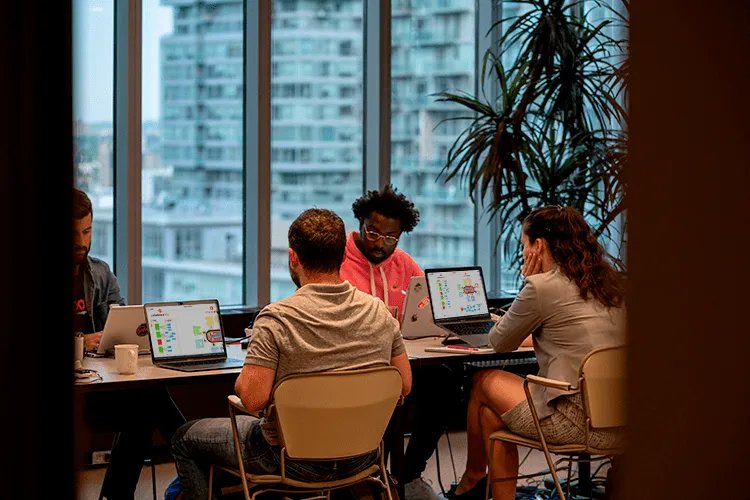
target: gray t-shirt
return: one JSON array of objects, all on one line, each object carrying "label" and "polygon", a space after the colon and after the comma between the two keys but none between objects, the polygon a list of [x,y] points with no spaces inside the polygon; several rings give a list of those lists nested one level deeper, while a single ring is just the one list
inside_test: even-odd
[{"label": "gray t-shirt", "polygon": [[309,284],[300,288],[290,297],[266,306],[254,321],[253,333],[248,346],[245,364],[260,366],[276,370],[276,382],[288,375],[304,373],[353,369],[389,365],[391,358],[404,353],[405,349],[398,322],[389,312],[381,300],[359,291],[347,282],[338,285],[318,284]]}]

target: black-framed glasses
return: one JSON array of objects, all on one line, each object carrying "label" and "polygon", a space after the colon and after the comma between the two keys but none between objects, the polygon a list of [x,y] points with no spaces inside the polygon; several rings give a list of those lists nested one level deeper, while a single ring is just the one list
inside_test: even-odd
[{"label": "black-framed glasses", "polygon": [[384,239],[384,244],[391,246],[395,245],[400,239],[392,236],[384,236],[377,232],[364,229],[365,235],[369,242],[375,242],[380,239]]}]

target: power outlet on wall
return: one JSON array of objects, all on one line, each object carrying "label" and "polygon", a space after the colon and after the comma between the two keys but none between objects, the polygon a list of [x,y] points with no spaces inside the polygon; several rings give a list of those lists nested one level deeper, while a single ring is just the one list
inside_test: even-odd
[{"label": "power outlet on wall", "polygon": [[109,462],[111,453],[110,450],[106,450],[102,451],[96,451],[92,452],[91,461],[92,465],[103,464],[108,464]]}]

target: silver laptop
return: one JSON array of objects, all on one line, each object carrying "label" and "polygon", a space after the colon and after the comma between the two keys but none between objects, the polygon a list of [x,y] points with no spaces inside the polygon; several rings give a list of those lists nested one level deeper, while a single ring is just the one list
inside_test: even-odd
[{"label": "silver laptop", "polygon": [[143,306],[147,320],[153,363],[158,367],[190,372],[242,367],[245,360],[227,357],[227,350],[222,327],[218,300],[197,300],[146,304]]},{"label": "silver laptop", "polygon": [[410,278],[404,304],[403,314],[401,322],[401,332],[404,339],[413,339],[426,337],[443,336],[447,335],[446,331],[434,324],[433,317],[425,277],[419,277],[415,276]]},{"label": "silver laptop", "polygon": [[128,305],[124,306],[116,305],[111,305],[96,354],[101,355],[112,354],[115,345],[122,344],[138,344],[140,354],[148,354],[150,351],[150,346],[144,310],[142,305]]},{"label": "silver laptop", "polygon": [[[430,302],[435,324],[449,332],[451,336],[475,347],[482,347],[488,345],[488,334],[494,324],[489,311],[481,267],[475,266],[471,267],[430,269],[425,270],[425,274],[430,298]],[[449,339],[443,342],[448,343]]]}]

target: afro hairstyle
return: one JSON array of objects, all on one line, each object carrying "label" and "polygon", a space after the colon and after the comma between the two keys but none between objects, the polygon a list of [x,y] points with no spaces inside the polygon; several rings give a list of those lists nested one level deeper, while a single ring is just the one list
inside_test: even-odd
[{"label": "afro hairstyle", "polygon": [[360,223],[370,216],[371,213],[376,212],[388,218],[398,219],[401,224],[402,231],[408,233],[414,229],[419,222],[419,211],[414,208],[414,204],[407,199],[403,194],[399,194],[395,188],[390,183],[381,189],[368,191],[365,195],[353,202],[352,209],[355,217]]}]

